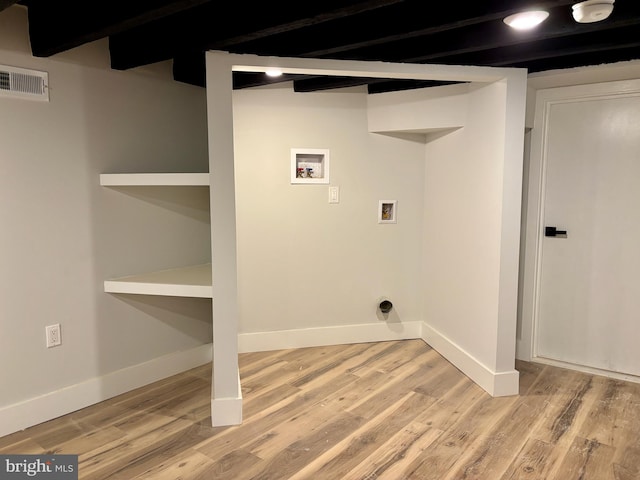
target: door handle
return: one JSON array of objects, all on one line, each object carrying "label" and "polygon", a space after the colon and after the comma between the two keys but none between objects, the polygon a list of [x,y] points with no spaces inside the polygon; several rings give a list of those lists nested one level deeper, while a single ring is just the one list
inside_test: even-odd
[{"label": "door handle", "polygon": [[555,227],[551,226],[546,226],[545,229],[545,237],[567,238],[567,231],[565,230],[559,230]]}]

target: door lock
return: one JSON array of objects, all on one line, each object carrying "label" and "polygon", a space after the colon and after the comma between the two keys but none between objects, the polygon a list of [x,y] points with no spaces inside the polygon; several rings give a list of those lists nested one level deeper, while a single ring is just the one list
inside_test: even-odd
[{"label": "door lock", "polygon": [[545,235],[546,237],[567,238],[567,231],[565,230],[559,230],[555,227],[551,226],[546,226],[545,229]]}]

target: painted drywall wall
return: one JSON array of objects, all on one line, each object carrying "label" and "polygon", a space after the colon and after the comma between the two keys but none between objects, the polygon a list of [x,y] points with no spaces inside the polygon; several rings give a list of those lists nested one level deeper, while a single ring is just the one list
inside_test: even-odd
[{"label": "painted drywall wall", "polygon": [[426,163],[424,258],[425,264],[425,283],[424,296],[425,322],[444,336],[453,340],[463,350],[489,368],[494,368],[496,360],[500,248],[501,202],[504,132],[494,126],[503,124],[504,101],[498,86],[492,85],[470,89],[467,100],[468,115],[466,127],[427,144]]},{"label": "painted drywall wall", "polygon": [[[421,276],[424,143],[367,133],[367,93],[361,89],[311,93],[294,93],[289,83],[273,87],[234,91],[234,120],[238,241],[238,275],[241,342],[248,335],[311,329],[318,340],[322,328],[330,328],[333,344],[348,340],[339,327],[370,324],[372,331],[382,324],[389,335],[406,333],[409,324],[422,320],[421,293],[418,288]],[[328,185],[290,184],[290,152],[292,148],[330,149],[330,185],[340,187],[340,204],[328,204]],[[397,224],[378,224],[378,200],[397,199]],[[390,297],[395,307],[387,319],[380,316],[377,307],[381,297]],[[257,339],[250,348],[268,348],[268,341],[262,343]],[[280,335],[276,342],[281,347],[286,335]]]},{"label": "painted drywall wall", "polygon": [[[211,342],[211,301],[104,294],[102,286],[103,279],[153,269],[200,262],[210,259],[208,193],[206,189],[111,189],[99,186],[99,173],[146,171],[208,171],[205,89],[183,85],[149,71],[117,72],[100,66],[106,57],[103,44],[78,48],[67,55],[43,59],[30,56],[26,12],[22,7],[12,7],[0,13],[0,64],[49,72],[50,102],[38,102],[0,97],[0,333],[0,414],[11,414],[10,406],[133,367],[173,353],[185,351]],[[45,325],[61,323],[63,345],[52,349],[45,348]],[[90,67],[80,65],[83,55]]]},{"label": "painted drywall wall", "polygon": [[439,87],[392,92],[370,96],[368,103],[368,127],[371,132],[429,134],[447,131],[459,128],[465,125],[468,112],[468,95],[469,87],[467,83]]},{"label": "painted drywall wall", "polygon": [[425,144],[425,181],[423,247],[424,277],[421,285],[424,313],[423,338],[487,390],[496,395],[513,394],[517,389],[517,373],[514,368],[519,230],[519,216],[521,156],[508,154],[514,165],[506,165],[507,152],[518,140],[516,135],[507,142],[506,121],[509,106],[519,111],[520,118],[524,116],[524,92],[508,92],[506,82],[463,84],[374,96],[369,100],[369,123],[371,128],[397,136],[422,134]]}]

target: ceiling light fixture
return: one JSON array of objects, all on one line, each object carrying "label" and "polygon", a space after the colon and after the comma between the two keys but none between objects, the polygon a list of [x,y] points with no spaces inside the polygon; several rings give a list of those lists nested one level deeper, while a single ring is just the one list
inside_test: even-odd
[{"label": "ceiling light fixture", "polygon": [[283,74],[282,70],[275,68],[271,68],[266,70],[266,75],[272,77],[277,77],[282,75]]},{"label": "ceiling light fixture", "polygon": [[572,5],[572,14],[575,21],[579,23],[591,23],[605,20],[612,13],[615,0],[588,0]]},{"label": "ceiling light fixture", "polygon": [[504,18],[504,23],[517,30],[526,30],[531,29],[543,22],[549,15],[548,11],[538,10],[534,10],[530,11],[526,11],[517,13]]}]

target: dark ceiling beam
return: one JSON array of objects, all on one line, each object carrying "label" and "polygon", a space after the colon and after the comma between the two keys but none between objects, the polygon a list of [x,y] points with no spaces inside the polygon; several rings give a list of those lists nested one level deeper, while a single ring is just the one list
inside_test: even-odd
[{"label": "dark ceiling beam", "polygon": [[474,53],[501,48],[516,46],[534,45],[539,42],[549,40],[557,40],[568,37],[579,36],[584,39],[587,48],[591,41],[587,35],[602,32],[609,32],[613,37],[617,30],[640,25],[640,16],[625,18],[610,21],[605,24],[574,24],[557,25],[551,28],[523,35],[492,35],[488,32],[478,34],[484,35],[484,40],[480,43],[471,36],[457,35],[458,39],[451,38],[446,49],[436,49],[431,53],[418,53],[414,55],[404,55],[398,61],[413,63],[419,63],[432,62],[444,58],[467,53]]},{"label": "dark ceiling beam", "polygon": [[534,68],[529,68],[530,71],[536,71],[535,64],[544,62],[544,65],[558,65],[558,68],[571,68],[575,66],[582,66],[615,62],[629,57],[628,51],[632,50],[636,52],[640,52],[640,38],[638,39],[629,41],[622,43],[609,43],[593,44],[586,47],[577,45],[575,46],[542,51],[543,52],[534,51],[523,54],[504,55],[493,59],[490,66],[507,66],[532,65]]},{"label": "dark ceiling beam", "polygon": [[113,35],[209,2],[209,0],[67,0],[63,2],[48,0],[27,0],[23,2],[28,8],[30,38],[33,56],[47,57],[93,41]]},{"label": "dark ceiling beam", "polygon": [[224,49],[231,46],[262,39],[268,37],[285,33],[332,21],[349,17],[403,2],[405,0],[374,0],[361,2],[324,12],[308,18],[303,18],[290,22],[265,28],[257,31],[239,35],[221,40],[209,42],[206,44],[207,49],[216,50]]},{"label": "dark ceiling beam", "polygon": [[379,93],[385,91],[391,91],[402,90],[412,88],[422,88],[458,82],[446,82],[427,80],[403,80],[384,78],[346,77],[316,77],[305,79],[298,79],[294,80],[294,91],[299,93],[319,91],[350,87],[367,86],[370,93]]},{"label": "dark ceiling beam", "polygon": [[393,92],[397,91],[421,88],[428,88],[445,85],[462,83],[460,82],[447,82],[441,81],[419,80],[393,80],[385,82],[375,83],[368,85],[368,93],[371,94]]},{"label": "dark ceiling beam", "polygon": [[553,58],[546,58],[539,61],[533,60],[526,64],[529,73],[533,73],[552,70],[560,70],[564,69],[597,65],[611,64],[619,62],[625,62],[631,59],[640,59],[640,47],[634,47],[622,49],[597,51],[593,51],[582,54],[578,54],[571,56],[561,56]]},{"label": "dark ceiling beam", "polygon": [[[247,17],[246,6],[243,2],[226,5],[230,10],[221,13],[220,7],[211,5],[200,8],[166,21],[160,21],[127,31],[110,37],[111,67],[122,70],[167,60],[186,50],[232,50],[231,46],[288,32],[298,31],[305,28],[400,3],[405,0],[392,0],[352,1],[297,2],[293,3],[283,1],[281,7],[272,2],[262,2],[252,6],[251,15]],[[244,21],[230,22],[227,18],[245,17]]]},{"label": "dark ceiling beam", "polygon": [[546,62],[559,58],[568,60],[572,57],[578,57],[585,58],[589,56],[600,57],[603,52],[615,58],[619,58],[615,51],[627,51],[640,48],[640,39],[634,26],[629,28],[616,30],[615,35],[608,31],[596,32],[590,35],[577,35],[559,40],[549,40],[533,43],[524,49],[519,46],[503,47],[475,53],[452,56],[445,59],[447,64],[457,64],[468,65],[472,63],[482,65],[499,67],[506,66],[522,67],[537,62]]},{"label": "dark ceiling beam", "polygon": [[[340,29],[338,24],[332,25],[337,34],[331,35],[318,29],[306,30],[308,39],[296,42],[295,37],[284,35],[277,44],[269,39],[259,44],[264,55],[284,50],[291,56],[320,58],[324,57],[357,60],[378,60],[411,63],[439,63],[443,59],[467,53],[479,53],[511,45],[527,48],[540,40],[568,37],[579,34],[596,32],[603,29],[611,31],[640,23],[638,7],[631,4],[624,4],[617,7],[611,19],[595,24],[577,24],[571,17],[570,10],[573,0],[543,2],[539,6],[550,10],[552,17],[539,28],[532,32],[515,32],[502,24],[502,19],[522,6],[514,3],[491,6],[503,8],[492,13],[481,13],[471,10],[464,13],[472,17],[447,23],[441,23],[449,14],[456,18],[458,13],[446,12],[425,18],[423,23],[434,22],[431,26],[412,30],[411,16],[402,26],[401,33],[391,33],[375,24],[368,30],[377,33],[370,40],[362,39],[356,42],[350,42],[349,36],[354,29]],[[321,81],[323,87],[331,82],[326,79]],[[482,3],[483,12],[487,9],[487,3]],[[325,48],[313,49],[314,44]],[[307,47],[305,51],[296,45]],[[465,64],[479,64],[477,61]],[[584,38],[588,45],[590,39]]]},{"label": "dark ceiling beam", "polygon": [[[583,59],[587,54],[613,50],[617,48],[626,49],[636,46],[640,41],[636,33],[640,17],[614,19],[605,24],[583,24],[556,22],[542,31],[514,35],[511,31],[505,29],[503,34],[497,36],[491,29],[481,26],[465,35],[461,35],[457,32],[444,38],[434,37],[432,42],[435,46],[431,53],[408,57],[415,46],[398,44],[390,47],[390,51],[380,55],[387,59],[396,51],[401,53],[393,61],[409,63],[437,63],[490,66],[520,66],[530,61],[538,61],[563,57],[569,63],[569,57],[581,55]],[[319,77],[314,79],[304,80],[294,82],[294,89],[299,92],[307,92],[362,85],[364,80],[357,78],[348,79],[331,77]],[[567,42],[567,39],[573,39],[574,45],[569,44],[559,47],[558,40]],[[374,85],[385,81],[380,79],[376,79],[367,83]],[[577,64],[584,65],[585,60],[576,60]],[[376,52],[372,51],[368,55],[375,58]],[[447,45],[446,49],[438,49],[439,45]],[[482,38],[483,42],[478,42],[477,38]],[[425,48],[420,46],[416,50]]]},{"label": "dark ceiling beam", "polygon": [[[175,57],[173,61],[173,74],[174,80],[200,87],[206,87],[206,68],[205,51],[197,52],[183,53]],[[307,75],[290,75],[286,74],[279,77],[269,77],[265,73],[243,72],[233,72],[233,89],[241,89],[293,81],[298,79],[315,78]]]},{"label": "dark ceiling beam", "polygon": [[[176,56],[173,61],[173,74],[174,80],[200,87],[206,87],[206,73],[205,52],[193,52]],[[233,72],[233,89],[241,89],[291,81],[301,78],[310,78],[309,76],[299,75],[283,75],[279,77],[268,77],[265,73],[242,72]]]},{"label": "dark ceiling beam", "polygon": [[[607,35],[606,31],[601,37],[605,40],[595,43],[585,44],[581,38],[574,39],[571,45],[560,47],[556,44],[550,43],[543,48],[535,47],[525,52],[517,48],[498,48],[492,51],[488,51],[483,55],[476,54],[464,56],[448,57],[445,63],[450,64],[479,65],[483,66],[504,67],[504,66],[526,68],[527,65],[534,65],[529,71],[540,71],[536,66],[536,62],[546,65],[555,65],[559,68],[563,68],[604,63],[629,58],[628,50],[632,50],[640,55],[640,39],[633,29],[628,29],[627,39],[620,39],[616,41],[606,41]],[[369,93],[377,93],[412,88],[421,88],[446,84],[455,82],[418,81],[414,80],[400,81],[382,78],[342,77],[331,77],[327,76],[304,79],[295,79],[294,84],[294,92],[309,92],[368,85]]]},{"label": "dark ceiling beam", "polygon": [[[594,24],[578,24],[571,19],[570,6],[576,0],[540,0],[536,6],[550,10],[552,16],[535,32],[526,33],[510,31],[502,22],[504,16],[531,4],[529,0],[486,0],[465,5],[464,13],[451,1],[425,17],[423,0],[325,0],[321,2],[290,2],[281,0],[251,4],[251,15],[247,15],[245,3],[231,2],[221,12],[219,3],[211,0],[95,0],[67,0],[62,3],[51,0],[21,0],[29,9],[31,29],[39,16],[46,25],[40,38],[58,38],[60,49],[70,48],[109,35],[113,69],[126,69],[173,58],[175,80],[201,86],[205,83],[204,51],[211,49],[225,50],[232,53],[397,62],[402,63],[453,63],[473,65],[515,66],[535,64],[537,68],[550,59],[599,58],[607,44],[620,44],[627,53],[636,47],[634,41],[619,37],[619,32],[640,25],[640,2],[618,2],[610,19]],[[309,91],[363,84],[363,79],[309,78],[285,77],[279,81],[293,81],[295,91]],[[234,88],[247,88],[278,81],[264,79],[263,74],[234,74]],[[554,54],[545,53],[543,43],[563,40],[577,36],[579,44],[549,47]],[[392,80],[370,79],[366,83],[374,89],[392,85]],[[32,47],[35,55],[46,55],[46,50],[40,50],[37,35],[32,34]],[[594,38],[603,28],[612,41]],[[523,55],[529,64],[523,65]]]},{"label": "dark ceiling beam", "polygon": [[[500,21],[507,16],[519,10],[518,4],[511,4],[508,8],[500,9],[487,14],[488,10],[484,4],[477,2],[475,6],[483,9],[477,12],[471,11],[464,12],[467,18],[460,20],[460,13],[452,10],[450,18],[435,16],[427,17],[419,22],[424,26],[416,28],[408,28],[406,22],[396,25],[389,25],[389,34],[379,28],[370,29],[373,34],[367,38],[362,38],[366,33],[359,33],[361,39],[351,42],[337,38],[334,47],[326,47],[298,52],[294,55],[313,58],[330,57],[337,57],[344,53],[390,44],[396,42],[429,37],[429,36],[483,24]],[[554,0],[539,3],[539,8],[548,9],[559,9],[575,3],[575,0]],[[328,32],[317,32],[315,38],[323,38]],[[303,45],[313,44],[313,39],[311,39]],[[415,19],[422,19],[417,14]],[[339,32],[334,36],[340,36]]]},{"label": "dark ceiling beam", "polygon": [[[285,49],[292,56],[319,58],[325,57],[351,59],[383,59],[387,61],[401,61],[417,63],[466,51],[479,51],[498,46],[520,44],[547,38],[554,38],[608,29],[614,29],[637,24],[640,17],[640,9],[637,4],[623,4],[617,7],[610,19],[592,24],[578,24],[571,17],[569,5],[572,1],[555,2],[554,7],[550,9],[551,16],[541,27],[530,32],[515,32],[502,23],[502,18],[512,11],[501,11],[446,23],[446,18],[438,17],[433,24],[415,30],[412,21],[406,22],[401,28],[395,31],[372,27],[369,33],[362,33],[356,42],[353,35],[345,34],[346,28],[332,36],[329,31],[308,31],[308,39],[296,42],[293,36],[284,36],[279,44],[273,44],[270,52],[268,42],[261,42],[263,50],[262,55]],[[296,48],[297,44],[307,49]],[[466,11],[464,15],[474,14]]]},{"label": "dark ceiling beam", "polygon": [[[544,60],[560,68],[562,61],[571,66],[604,63],[598,59],[603,58],[602,52],[611,52],[617,49],[627,51],[640,45],[640,38],[636,33],[640,18],[626,18],[610,22],[608,25],[560,26],[549,27],[542,37],[532,34],[522,35],[506,40],[501,36],[492,38],[489,31],[477,31],[472,35],[451,38],[437,42],[450,45],[451,50],[424,55],[419,62],[411,59],[411,63],[436,63],[491,66],[507,66],[526,67],[528,63],[535,62],[537,71]],[[389,79],[373,79],[333,77],[324,76],[320,77],[294,77],[294,91],[299,92],[307,92],[349,87],[368,84],[372,86],[373,91],[386,91],[392,88]],[[249,80],[240,80],[234,83],[234,88],[244,88],[269,83],[261,80],[265,77],[257,74]],[[472,39],[485,38],[488,42],[480,46]],[[407,58],[397,58],[397,62],[407,62]],[[617,59],[623,59],[625,54],[612,56]],[[403,51],[412,49],[408,47],[399,51]],[[201,73],[204,78],[204,65]],[[385,87],[386,82],[390,87]]]},{"label": "dark ceiling beam", "polygon": [[177,81],[201,87],[206,87],[206,70],[205,51],[193,51],[176,56],[173,60],[173,78]]},{"label": "dark ceiling beam", "polygon": [[[636,58],[640,58],[640,38],[634,35],[627,40],[614,42],[605,41],[586,45],[576,40],[575,45],[560,47],[551,45],[545,48],[535,48],[526,52],[516,49],[497,49],[484,55],[473,55],[449,57],[442,63],[483,66],[528,68],[529,72],[544,70],[550,66],[554,68],[568,68],[621,61],[630,57],[628,51],[636,51]],[[412,88],[421,88],[446,84],[455,82],[419,81],[415,80],[399,81],[381,78],[337,77],[317,77],[306,79],[294,80],[294,91],[301,93],[368,85],[370,94]]]},{"label": "dark ceiling beam", "polygon": [[328,90],[336,88],[342,88],[362,86],[374,83],[388,81],[389,79],[358,77],[326,76],[322,76],[312,78],[297,80],[294,81],[294,92],[308,92]]},{"label": "dark ceiling beam", "polygon": [[18,2],[18,0],[0,0],[0,12],[10,7]]},{"label": "dark ceiling beam", "polygon": [[[436,33],[492,20],[500,19],[520,6],[517,2],[498,2],[489,0],[475,11],[471,9],[469,14],[480,16],[460,21],[451,21],[442,26],[437,23],[441,20],[429,17],[426,21],[419,11],[424,7],[416,2],[413,7],[419,10],[411,14],[402,13],[405,21],[393,21],[389,17],[389,10],[381,7],[392,7],[399,2],[395,0],[385,0],[374,2],[358,3],[289,22],[264,26],[245,34],[235,35],[231,32],[219,39],[197,38],[203,30],[208,35],[220,35],[222,29],[210,24],[206,8],[196,9],[178,19],[165,22],[157,22],[124,34],[112,36],[110,40],[112,67],[118,69],[125,69],[156,62],[179,56],[176,51],[184,50],[194,45],[206,45],[206,49],[227,49],[233,52],[234,46],[240,43],[244,47],[259,38],[258,44],[269,43],[272,38],[293,36],[289,45],[304,45],[318,37],[321,41],[342,41],[344,35],[363,35],[360,30],[348,25],[351,16],[360,15],[359,19],[367,26],[366,31],[379,33],[380,28],[406,30],[408,22],[413,21],[415,25],[422,25],[425,21],[435,22],[431,27],[411,32],[410,37]],[[568,5],[573,0],[548,0],[542,4],[546,7],[554,7]],[[444,13],[448,19],[456,18],[458,14],[457,7]],[[499,13],[483,14],[488,3],[491,8],[499,8]],[[326,28],[319,36],[309,31],[315,27]],[[181,66],[173,68],[179,76],[188,69]],[[295,37],[303,27],[305,39],[301,41]],[[364,43],[348,44],[347,50],[355,46],[361,47]],[[314,56],[312,52],[305,51],[301,56]],[[384,38],[385,42],[399,37],[389,36]],[[186,24],[191,29],[188,34],[184,32]],[[379,41],[373,40],[367,44],[375,45]],[[403,2],[399,7],[410,8]],[[375,20],[369,21],[372,16]]]},{"label": "dark ceiling beam", "polygon": [[[512,67],[525,68],[531,73],[556,69],[562,69],[627,61],[631,58],[640,59],[640,39],[630,40],[618,43],[602,43],[585,46],[576,45],[571,47],[561,48],[553,48],[530,51],[526,54],[516,51],[494,53],[495,57],[488,59],[482,59],[476,56],[466,60],[459,58],[447,63],[501,67]],[[418,88],[424,88],[449,84],[458,82],[446,82],[407,80],[394,80],[377,78],[365,80],[370,94],[389,92]],[[342,78],[335,80],[331,77],[318,77],[314,79],[296,81],[293,88],[297,92],[312,92],[363,85],[363,79],[359,78],[346,79]]]},{"label": "dark ceiling beam", "polygon": [[270,77],[263,73],[241,72],[234,72],[233,83],[233,89],[241,89],[262,86],[273,84],[296,81],[301,79],[316,78],[315,76],[298,74],[284,74],[278,77]]},{"label": "dark ceiling beam", "polygon": [[[545,30],[540,32],[515,34],[506,28],[499,36],[482,26],[475,27],[468,35],[449,35],[434,42],[436,46],[441,45],[449,45],[446,50],[410,57],[401,56],[389,61],[415,63],[437,63],[494,66],[510,66],[525,67],[529,64],[534,64],[530,71],[544,70],[543,61],[560,69],[563,62],[568,66],[579,66],[591,64],[604,63],[604,52],[619,49],[627,52],[638,45],[640,40],[636,33],[637,27],[640,22],[640,16],[621,16],[602,24],[577,24],[572,21],[568,23],[557,20],[548,24]],[[364,80],[359,78],[319,77],[294,81],[294,90],[298,92],[308,92],[368,84],[375,90],[377,85],[381,85],[378,91],[383,91],[385,80],[381,79]],[[403,47],[391,46],[392,52],[384,52],[383,57],[387,59],[395,52],[411,53],[414,47],[409,44]],[[619,60],[625,57],[624,53],[612,57]],[[482,44],[477,43],[477,38],[486,39]]]}]

